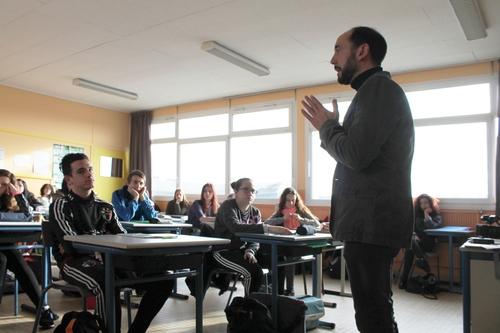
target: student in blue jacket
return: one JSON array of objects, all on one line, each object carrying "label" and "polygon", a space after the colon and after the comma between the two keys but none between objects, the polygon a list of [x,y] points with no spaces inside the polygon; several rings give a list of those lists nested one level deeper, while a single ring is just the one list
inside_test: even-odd
[{"label": "student in blue jacket", "polygon": [[112,193],[112,203],[118,216],[120,221],[143,220],[148,220],[157,216],[157,214],[154,208],[154,202],[149,197],[146,185],[146,176],[141,170],[132,170],[127,177],[127,184]]}]

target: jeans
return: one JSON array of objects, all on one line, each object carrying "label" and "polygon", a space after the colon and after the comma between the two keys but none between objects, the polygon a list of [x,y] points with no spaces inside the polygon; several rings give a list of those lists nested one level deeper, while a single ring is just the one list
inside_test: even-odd
[{"label": "jeans", "polygon": [[346,261],[354,304],[356,324],[359,331],[363,333],[397,333],[398,331],[394,316],[390,275],[393,258],[397,255],[399,249],[363,243],[345,241],[344,256]]}]

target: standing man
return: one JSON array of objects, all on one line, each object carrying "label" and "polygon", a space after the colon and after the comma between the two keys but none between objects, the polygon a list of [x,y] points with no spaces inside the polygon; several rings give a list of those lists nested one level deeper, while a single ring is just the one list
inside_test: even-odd
[{"label": "standing man", "polygon": [[[72,284],[84,287],[91,291],[96,297],[96,314],[108,325],[105,313],[104,266],[100,255],[87,253],[77,253],[70,242],[64,241],[64,235],[83,235],[116,234],[125,232],[118,220],[112,205],[96,197],[93,191],[94,183],[93,168],[87,156],[80,153],[72,153],[64,156],[59,167],[64,175],[64,179],[70,190],[65,196],[53,202],[49,210],[49,222],[53,230],[57,245],[53,247],[53,254],[60,268],[63,279]],[[129,329],[129,333],[145,333],[153,319],[160,310],[172,292],[174,280],[167,280],[140,284],[141,288],[145,290],[137,313]],[[119,293],[116,293],[116,331],[120,333],[121,315],[121,308],[119,298]],[[119,270],[117,274],[124,275]]]},{"label": "standing man", "polygon": [[399,85],[392,80],[389,73],[382,70],[381,65],[386,53],[387,45],[383,36],[372,28],[356,27],[338,37],[331,62],[337,72],[338,82],[352,87],[357,91],[345,116],[343,124],[339,123],[337,101],[333,99],[333,112],[328,112],[314,96],[306,96],[302,102],[303,106],[302,113],[319,132],[322,146],[337,162],[333,183],[331,203],[331,232],[335,239],[345,242],[345,255],[353,296],[357,329],[362,332],[399,332],[394,317],[390,276],[392,261],[400,249],[409,246],[412,232],[411,166],[414,142],[414,129],[410,108],[404,92]]},{"label": "standing man", "polygon": [[116,190],[112,195],[112,203],[116,211],[120,221],[143,220],[149,220],[156,217],[157,214],[154,208],[154,202],[149,198],[146,185],[146,176],[141,170],[132,170],[127,177],[127,184],[120,189]]}]

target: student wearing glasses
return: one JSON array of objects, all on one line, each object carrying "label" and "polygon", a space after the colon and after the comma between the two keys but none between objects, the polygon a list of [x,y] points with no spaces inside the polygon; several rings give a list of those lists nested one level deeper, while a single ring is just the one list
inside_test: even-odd
[{"label": "student wearing glasses", "polygon": [[232,184],[234,191],[235,197],[224,201],[218,211],[215,221],[215,233],[216,237],[231,239],[230,248],[214,252],[213,256],[217,264],[223,267],[234,271],[243,276],[243,283],[246,295],[259,290],[262,284],[263,278],[262,268],[257,259],[258,243],[243,242],[235,233],[264,233],[291,234],[290,230],[280,226],[266,225],[262,223],[260,210],[251,204],[255,201],[256,191],[250,178],[242,178]]}]

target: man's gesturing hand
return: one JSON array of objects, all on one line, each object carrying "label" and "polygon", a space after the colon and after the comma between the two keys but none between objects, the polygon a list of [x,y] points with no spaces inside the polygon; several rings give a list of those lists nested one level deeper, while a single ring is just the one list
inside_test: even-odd
[{"label": "man's gesturing hand", "polygon": [[328,110],[324,108],[320,101],[316,98],[311,95],[306,97],[302,101],[303,108],[301,110],[302,113],[318,131],[326,121],[332,119],[338,122],[339,117],[337,101],[336,99],[332,99],[333,112],[329,112]]}]

